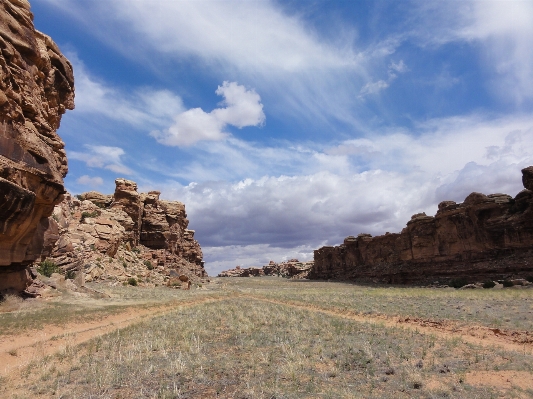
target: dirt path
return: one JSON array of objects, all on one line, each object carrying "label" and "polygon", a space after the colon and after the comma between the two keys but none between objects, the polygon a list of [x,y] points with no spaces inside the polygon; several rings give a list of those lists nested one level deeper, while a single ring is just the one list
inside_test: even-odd
[{"label": "dirt path", "polygon": [[283,305],[305,310],[312,311],[365,323],[380,324],[386,327],[393,328],[403,328],[417,331],[424,334],[431,334],[444,339],[454,339],[459,338],[468,343],[485,346],[499,346],[506,350],[524,353],[533,354],[533,334],[529,332],[519,331],[509,331],[480,326],[476,326],[460,327],[451,321],[433,321],[407,317],[379,316],[362,315],[349,311],[329,309],[315,305],[300,302],[276,300],[255,295],[247,294],[239,294],[243,297],[269,303]]},{"label": "dirt path", "polygon": [[41,330],[35,330],[25,331],[22,335],[0,337],[0,376],[6,376],[20,370],[33,361],[40,359],[47,355],[52,354],[110,332],[169,312],[181,307],[187,307],[210,302],[215,302],[228,299],[227,295],[222,296],[212,296],[185,301],[168,303],[163,305],[140,309],[133,306],[123,312],[104,316],[100,319],[81,323],[72,323],[62,326],[50,325]]}]

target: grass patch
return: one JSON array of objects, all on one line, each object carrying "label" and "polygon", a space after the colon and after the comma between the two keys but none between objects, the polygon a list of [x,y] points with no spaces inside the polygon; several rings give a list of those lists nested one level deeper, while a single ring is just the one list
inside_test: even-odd
[{"label": "grass patch", "polygon": [[[243,297],[186,308],[112,333],[79,346],[70,348],[59,355],[31,365],[25,372],[33,377],[27,388],[29,393],[54,392],[57,397],[81,398],[127,397],[154,398],[370,398],[499,397],[492,388],[472,386],[461,382],[465,373],[474,370],[530,370],[533,359],[529,356],[472,346],[457,340],[440,340],[412,331],[362,323],[280,305],[268,304]],[[513,388],[506,397],[518,395],[522,391]],[[433,388],[435,380],[440,383],[439,389]]]}]

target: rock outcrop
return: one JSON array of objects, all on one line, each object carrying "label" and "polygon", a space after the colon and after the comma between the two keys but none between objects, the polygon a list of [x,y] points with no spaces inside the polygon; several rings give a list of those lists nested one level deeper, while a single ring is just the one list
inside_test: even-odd
[{"label": "rock outcrop", "polygon": [[488,278],[499,279],[522,277],[533,274],[533,166],[522,170],[525,189],[514,197],[503,194],[484,195],[479,193],[472,193],[460,204],[450,201],[441,202],[434,217],[420,213],[413,216],[401,233],[373,237],[368,234],[347,237],[342,245],[334,247],[322,247],[314,252],[314,265],[308,277],[312,279],[338,279],[400,284],[415,283],[447,282],[452,279],[461,278],[466,280],[481,281]]},{"label": "rock outcrop", "polygon": [[[126,283],[135,279],[135,285],[164,285],[181,286],[184,279],[187,284],[205,282],[208,276],[203,266],[201,247],[194,238],[194,231],[187,229],[188,222],[184,204],[176,201],[164,201],[159,199],[160,192],[138,193],[136,182],[118,178],[114,195],[104,195],[93,191],[79,195],[75,199],[67,194],[62,202],[54,208],[53,216],[49,218],[49,228],[44,232],[45,242],[41,260],[47,259],[55,263],[64,274],[72,276],[83,275],[82,281],[105,280],[112,284]],[[176,275],[182,279],[175,280]]]},{"label": "rock outcrop", "polygon": [[278,263],[270,260],[269,264],[262,267],[254,267],[242,268],[238,265],[236,268],[220,272],[218,277],[251,277],[272,276],[276,276],[293,279],[305,279],[307,276],[313,265],[313,261],[305,262],[299,262],[298,259],[290,259],[289,261]]},{"label": "rock outcrop", "polygon": [[64,149],[64,144],[56,132],[60,124],[61,117],[65,110],[74,108],[74,79],[71,65],[49,36],[35,30],[29,3],[25,0],[0,0],[0,291],[23,291],[31,281],[26,266],[38,257],[44,244],[42,235],[55,205],[61,201],[64,192],[63,179],[67,172],[67,162]]}]

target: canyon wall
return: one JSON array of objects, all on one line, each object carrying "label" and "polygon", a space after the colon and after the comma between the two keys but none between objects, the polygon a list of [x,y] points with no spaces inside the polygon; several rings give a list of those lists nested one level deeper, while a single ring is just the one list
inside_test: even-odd
[{"label": "canyon wall", "polygon": [[[188,222],[184,204],[177,201],[165,201],[159,199],[160,192],[139,193],[135,182],[120,178],[115,181],[116,187],[114,195],[106,195],[93,191],[73,197],[67,194],[62,202],[55,207],[53,214],[49,219],[49,227],[44,233],[44,249],[41,258],[51,260],[65,274],[77,275],[80,282],[102,280],[112,284],[124,283],[133,278],[138,284],[152,286],[170,284],[181,276],[194,283],[205,282],[208,277],[203,265],[203,255],[199,244],[194,238],[194,231],[188,229]],[[34,296],[35,292],[30,290],[26,293]]]},{"label": "canyon wall", "polygon": [[250,277],[273,276],[282,277],[292,279],[306,279],[308,274],[312,267],[313,263],[312,261],[304,262],[299,262],[298,259],[291,259],[285,262],[277,263],[271,260],[269,264],[261,267],[254,267],[242,268],[238,265],[236,268],[223,271],[217,275],[219,277]]},{"label": "canyon wall", "polygon": [[0,291],[12,290],[19,291],[25,289],[31,280],[26,266],[40,255],[43,244],[43,233],[48,226],[48,218],[56,205],[62,200],[64,192],[63,179],[67,172],[67,163],[63,142],[56,133],[64,110],[74,108],[74,80],[71,64],[61,53],[51,38],[35,30],[29,3],[25,0],[0,0]]},{"label": "canyon wall", "polygon": [[399,284],[445,282],[459,278],[466,280],[479,281],[490,278],[501,279],[533,275],[533,167],[522,169],[524,189],[514,198],[504,194],[485,195],[473,192],[460,204],[450,201],[441,202],[434,218],[423,213],[414,215],[401,232],[374,237],[368,234],[347,237],[342,245],[322,247],[314,252],[314,265],[309,274],[310,279],[327,279],[350,280]]}]

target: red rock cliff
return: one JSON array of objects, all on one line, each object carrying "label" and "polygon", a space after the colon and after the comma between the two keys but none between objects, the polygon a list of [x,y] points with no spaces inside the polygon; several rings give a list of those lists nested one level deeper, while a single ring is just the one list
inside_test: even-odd
[{"label": "red rock cliff", "polygon": [[43,234],[54,206],[61,201],[64,192],[63,179],[67,172],[67,163],[63,142],[56,133],[64,110],[74,108],[74,79],[71,65],[48,36],[35,30],[29,3],[25,0],[0,0],[0,291],[9,290],[22,291],[31,280],[25,267],[39,256],[43,243]]},{"label": "red rock cliff", "polygon": [[314,265],[308,277],[314,279],[364,280],[387,283],[425,283],[437,280],[443,282],[460,277],[479,281],[486,278],[504,278],[533,273],[533,167],[522,169],[524,189],[514,198],[504,194],[485,195],[472,192],[461,205],[451,201],[441,202],[434,217],[418,214],[413,216],[401,233],[372,237],[367,234],[347,237],[342,245],[334,247],[322,247],[314,252]]}]

